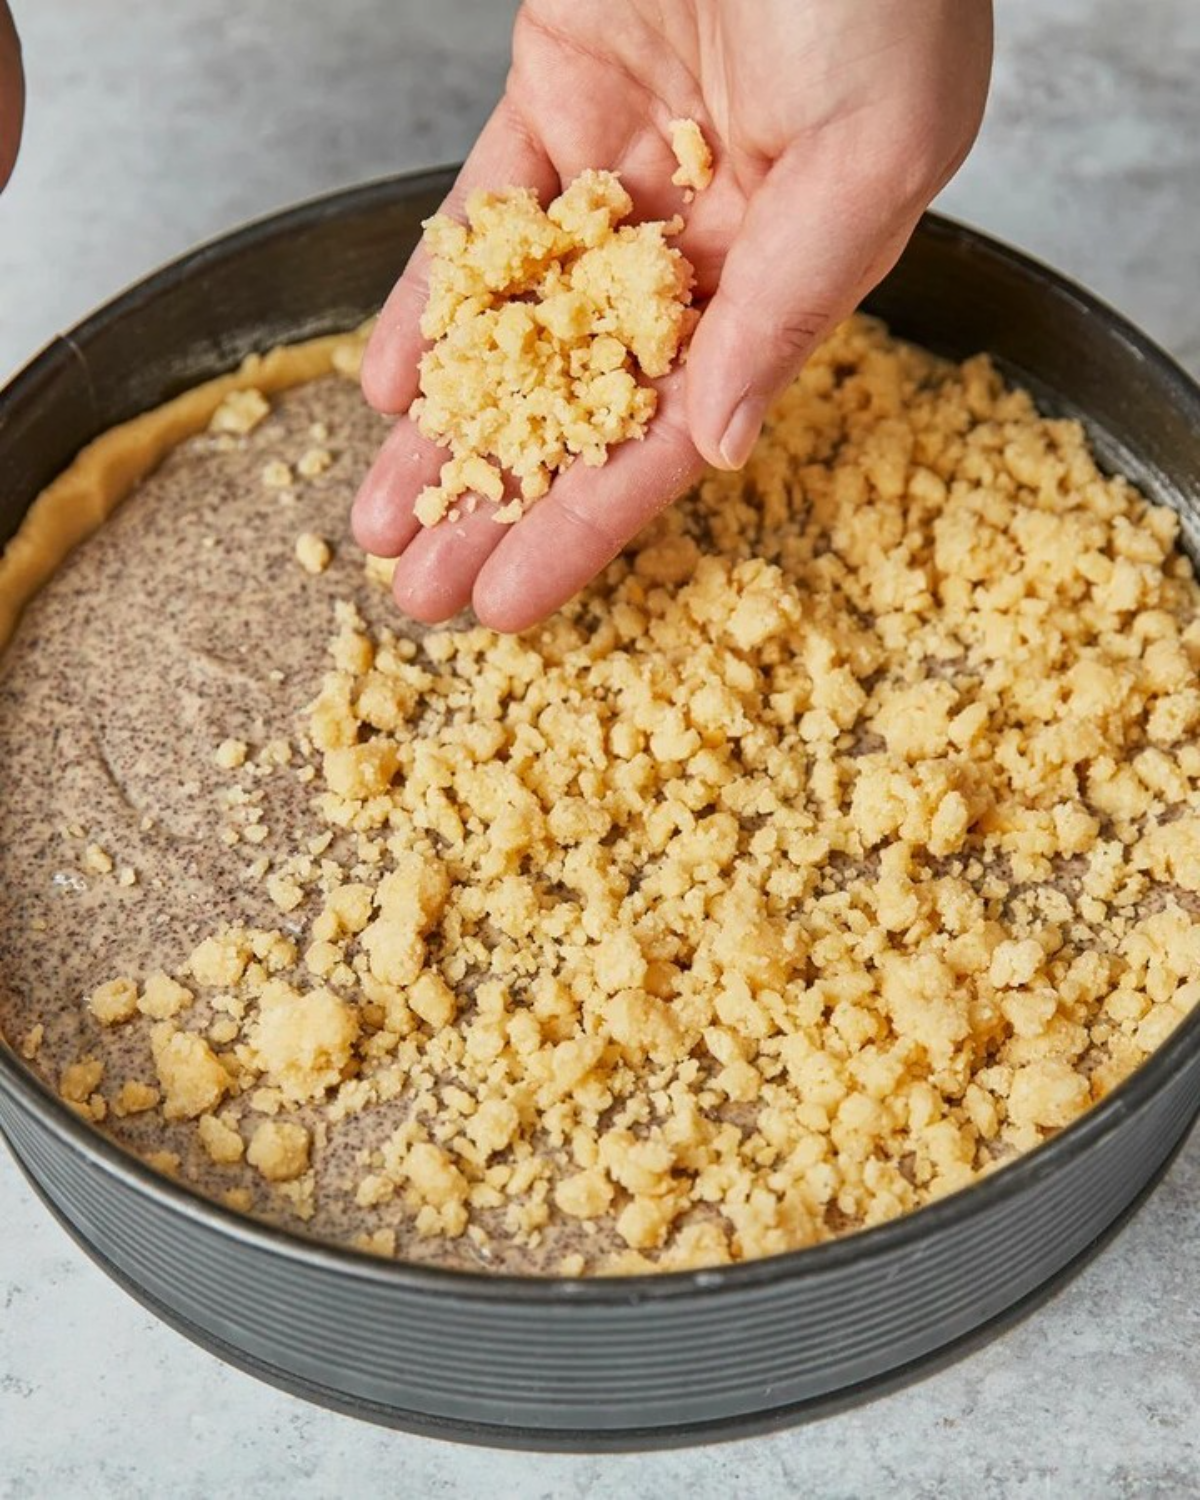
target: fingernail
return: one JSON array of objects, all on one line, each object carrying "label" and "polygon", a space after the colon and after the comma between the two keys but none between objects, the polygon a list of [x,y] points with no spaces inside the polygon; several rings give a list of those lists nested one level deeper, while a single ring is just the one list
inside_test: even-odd
[{"label": "fingernail", "polygon": [[732,470],[741,469],[749,456],[759,435],[765,413],[766,404],[759,396],[746,396],[735,409],[718,446],[721,457],[727,467]]}]

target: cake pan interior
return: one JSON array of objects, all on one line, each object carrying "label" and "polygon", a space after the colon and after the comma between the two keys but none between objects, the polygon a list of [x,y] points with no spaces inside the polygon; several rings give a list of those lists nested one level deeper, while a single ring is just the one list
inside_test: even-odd
[{"label": "cake pan interior", "polygon": [[[270,1380],[375,1420],[478,1441],[593,1448],[678,1442],[756,1428],[826,1409],[900,1378],[994,1330],[1070,1269],[1122,1218],[1173,1154],[1200,1105],[1200,1017],[1193,1016],[1143,1069],[1078,1124],[982,1184],[892,1224],[825,1246],[718,1271],[587,1282],[533,1281],[393,1265],[241,1220],[153,1173],[84,1126],[8,1051],[0,1046],[0,1122],[30,1180],[74,1235],[127,1288],[189,1335]],[[35,493],[97,433],[270,345],[352,325],[376,309],[453,175],[435,171],[338,194],[243,229],[165,268],[56,341],[0,397],[0,541],[12,534]],[[1181,512],[1194,552],[1200,507],[1200,392],[1137,331],[1061,279],[970,231],[929,215],[894,273],[867,304],[898,333],[952,357],[987,350],[1049,410],[1083,417],[1102,459]]]}]

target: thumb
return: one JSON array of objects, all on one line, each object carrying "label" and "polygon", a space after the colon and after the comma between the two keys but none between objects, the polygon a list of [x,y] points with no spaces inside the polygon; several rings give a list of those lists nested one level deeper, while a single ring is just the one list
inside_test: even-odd
[{"label": "thumb", "polygon": [[708,463],[723,469],[739,469],[749,456],[771,401],[796,375],[815,346],[896,262],[924,203],[892,182],[889,190],[874,172],[849,181],[833,181],[833,174],[788,154],[778,160],[754,196],[725,260],[716,292],[699,320],[687,357],[687,414],[693,442]]}]

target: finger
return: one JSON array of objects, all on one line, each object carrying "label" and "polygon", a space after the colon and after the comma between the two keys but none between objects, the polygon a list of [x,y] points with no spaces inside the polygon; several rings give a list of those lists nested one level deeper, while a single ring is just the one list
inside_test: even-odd
[{"label": "finger", "polygon": [[796,148],[779,160],[754,198],[725,260],[717,292],[702,315],[690,346],[687,370],[687,412],[695,444],[709,462],[726,469],[740,468],[750,453],[770,401],[793,379],[816,344],[895,263],[924,205],[924,196],[890,180],[885,173],[861,165],[849,175],[825,152],[814,158]]},{"label": "finger", "polygon": [[382,413],[394,414],[406,411],[418,392],[419,361],[426,344],[420,333],[419,321],[428,295],[428,255],[420,242],[414,250],[379,314],[363,357],[360,380],[364,396],[370,405]]},{"label": "finger", "polygon": [[464,495],[454,505],[457,515],[429,528],[422,526],[413,511],[415,498],[426,485],[436,483],[447,454],[423,436],[407,418],[400,418],[389,434],[361,486],[352,511],[352,527],[356,542],[372,555],[398,558],[391,589],[398,605],[408,616],[429,624],[439,623],[462,610],[470,601],[473,584],[483,562],[499,544],[508,529],[491,519],[497,506],[477,497],[474,512],[468,509],[471,499]]},{"label": "finger", "polygon": [[0,0],[0,190],[6,185],[15,163],[21,139],[24,110],[24,78],[20,42],[7,4]]},{"label": "finger", "polygon": [[425,485],[436,483],[446,452],[421,434],[409,418],[401,417],[395,422],[360,487],[352,507],[351,524],[355,540],[367,552],[383,557],[398,557],[420,528],[413,511],[415,500]]},{"label": "finger", "polygon": [[547,495],[511,529],[479,571],[472,598],[476,614],[483,624],[502,631],[518,631],[545,618],[591,581],[648,522],[695,480],[704,465],[689,437],[684,408],[683,371],[677,371],[658,383],[659,405],[643,440],[626,442],[613,449],[608,462],[598,470],[578,461],[556,479]]},{"label": "finger", "polygon": [[509,528],[493,520],[496,505],[479,497],[475,511],[467,511],[465,495],[455,502],[456,519],[449,516],[432,528],[420,528],[398,560],[391,588],[398,607],[408,616],[426,624],[438,624],[458,614],[471,602],[473,586],[484,562],[501,543]]},{"label": "finger", "polygon": [[[418,325],[428,296],[428,254],[418,245],[381,311],[363,360],[361,382],[368,403],[384,413],[405,412],[417,393],[419,359],[426,345]],[[467,196],[478,188],[495,190],[514,185],[532,187],[544,203],[559,190],[559,178],[543,149],[507,98],[502,99],[484,128],[440,211],[461,219]]]}]

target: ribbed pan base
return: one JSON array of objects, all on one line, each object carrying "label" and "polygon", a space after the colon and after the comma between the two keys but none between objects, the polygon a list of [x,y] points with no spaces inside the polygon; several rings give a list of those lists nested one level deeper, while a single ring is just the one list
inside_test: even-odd
[{"label": "ribbed pan base", "polygon": [[177,1315],[119,1269],[79,1231],[66,1212],[51,1199],[17,1155],[16,1160],[33,1192],[77,1245],[134,1300],[196,1345],[245,1373],[309,1402],[359,1419],[429,1437],[489,1447],[560,1452],[629,1452],[745,1438],[828,1416],[872,1401],[948,1367],[1023,1320],[1051,1299],[1108,1245],[1154,1190],[1188,1140],[1187,1131],[1135,1199],[1096,1240],[1064,1268],[992,1320],[910,1364],[818,1398],[741,1417],[670,1428],[633,1428],[600,1433],[588,1430],[554,1431],[447,1420],[345,1397],[340,1391],[266,1365]]}]

